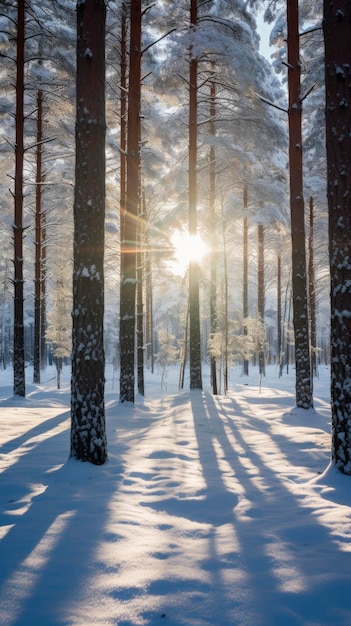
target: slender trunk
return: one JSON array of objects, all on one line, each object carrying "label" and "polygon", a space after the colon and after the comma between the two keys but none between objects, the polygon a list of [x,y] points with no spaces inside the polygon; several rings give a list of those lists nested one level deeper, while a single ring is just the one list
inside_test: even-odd
[{"label": "slender trunk", "polygon": [[351,143],[351,99],[350,94],[351,72],[351,52],[350,41],[351,7],[349,1],[343,0],[332,2],[324,0],[324,18],[323,22],[325,49],[326,123],[327,169],[327,183],[329,218],[329,254],[331,285],[331,395],[332,423],[332,458],[337,468],[344,474],[351,475],[351,388],[350,384],[351,366],[351,248],[350,243],[351,221],[351,170],[350,165]]},{"label": "slender trunk", "polygon": [[264,228],[262,224],[258,224],[258,229],[258,334],[258,355],[259,371],[260,375],[265,375],[265,358],[264,351],[265,335],[264,316],[265,296],[264,273]]},{"label": "slender trunk", "polygon": [[[126,156],[127,124],[127,58],[126,41],[127,37],[126,12],[127,11],[125,2],[122,2],[121,11],[121,30],[120,53],[120,141],[120,242],[124,242],[125,215],[126,207]],[[119,275],[123,276],[123,267],[122,265],[124,257],[121,249],[120,262],[121,271]]]},{"label": "slender trunk", "polygon": [[42,225],[41,221],[42,211],[42,143],[42,103],[43,95],[41,90],[38,90],[37,97],[37,143],[36,166],[36,201],[35,224],[35,273],[34,288],[35,292],[34,301],[34,348],[33,371],[33,379],[34,383],[40,383],[40,367],[41,345],[40,337],[41,325],[41,272],[42,254],[41,250],[42,246]]},{"label": "slender trunk", "polygon": [[[215,162],[216,157],[214,143],[212,143],[209,150],[210,170],[209,174],[210,180],[209,198],[210,210],[210,228],[211,250],[211,270],[210,293],[210,331],[212,336],[216,333],[217,325],[217,258],[218,256],[217,251],[216,214],[215,205],[216,185]],[[215,135],[215,123],[214,121],[216,113],[216,91],[215,84],[212,80],[210,88],[210,134],[214,141]],[[215,356],[211,355],[210,359],[211,373],[211,378],[213,394],[217,395],[218,391],[217,380],[217,365]]]},{"label": "slender trunk", "polygon": [[316,318],[316,300],[315,283],[314,260],[314,207],[313,198],[311,195],[309,205],[309,237],[308,246],[309,250],[308,263],[309,291],[308,289],[309,297],[310,323],[311,355],[311,363],[312,375],[317,375],[317,341]]},{"label": "slender trunk", "polygon": [[[246,338],[248,334],[247,320],[248,318],[248,220],[246,215],[248,207],[248,190],[247,185],[245,182],[243,193],[243,205],[244,209],[243,230],[243,333]],[[249,363],[248,359],[244,359],[243,366],[243,374],[248,377],[249,374]]]},{"label": "slender trunk", "polygon": [[228,357],[229,349],[228,342],[229,338],[228,319],[228,275],[227,252],[226,232],[226,228],[223,211],[223,204],[222,207],[222,226],[223,248],[224,281],[224,290],[223,288],[224,296],[224,344],[225,342],[224,355],[223,378],[224,394],[226,395],[228,388]]},{"label": "slender trunk", "polygon": [[[196,57],[190,49],[189,113],[189,231],[190,237],[195,237],[197,233],[197,88],[197,80],[198,62]],[[201,354],[200,320],[199,301],[199,263],[193,259],[190,259],[189,266],[189,350],[190,372],[190,389],[202,389]],[[196,30],[197,24],[197,0],[191,0],[190,17],[192,28]]]},{"label": "slender trunk", "polygon": [[136,290],[136,258],[137,236],[137,218],[139,211],[139,186],[140,152],[139,146],[140,132],[141,82],[141,0],[136,0],[131,3],[130,31],[129,78],[128,101],[127,166],[126,201],[126,206],[124,228],[124,236],[121,242],[122,267],[123,271],[121,279],[120,294],[120,402],[134,402],[135,396],[135,360]]},{"label": "slender trunk", "polygon": [[106,8],[104,0],[87,0],[83,2],[77,2],[77,52],[76,151],[74,209],[74,244],[72,340],[71,411],[71,456],[98,465],[103,464],[107,457],[104,390],[105,362],[103,329],[104,309],[104,244],[105,198],[105,33]]},{"label": "slender trunk", "polygon": [[153,314],[152,279],[152,272],[151,251],[149,247],[149,241],[147,236],[146,240],[145,267],[145,285],[146,289],[145,300],[145,323],[146,345],[147,363],[149,368],[152,373],[154,372],[154,353],[153,330]]},{"label": "slender trunk", "polygon": [[25,367],[24,344],[24,291],[23,268],[23,178],[24,156],[24,56],[25,34],[25,0],[18,0],[17,7],[17,37],[16,80],[16,131],[15,154],[15,178],[14,201],[14,224],[13,228],[14,246],[14,361],[13,365],[14,371],[14,395],[25,397]]},{"label": "slender trunk", "polygon": [[42,369],[44,369],[47,361],[46,346],[46,295],[47,273],[47,254],[46,235],[47,231],[46,226],[46,212],[42,210],[41,217],[41,273],[40,290],[41,294],[40,297],[41,301],[40,312],[40,364]]},{"label": "slender trunk", "polygon": [[292,250],[293,319],[294,323],[296,380],[296,403],[299,408],[309,409],[313,405],[310,359],[310,349],[308,319],[307,283],[304,210],[302,157],[302,108],[300,92],[300,81],[301,67],[299,45],[298,14],[298,0],[287,0],[287,25],[288,59],[289,124],[289,158],[290,180],[290,203]]},{"label": "slender trunk", "polygon": [[143,273],[143,253],[144,229],[145,203],[145,199],[143,195],[141,206],[141,211],[138,222],[138,238],[137,261],[137,341],[137,375],[138,391],[140,395],[144,396],[145,391],[144,384],[144,335],[143,324],[144,320],[143,307]]},{"label": "slender trunk", "polygon": [[281,291],[281,254],[282,253],[278,252],[277,259],[277,352],[279,368],[279,376],[283,375],[282,374],[282,314]]}]

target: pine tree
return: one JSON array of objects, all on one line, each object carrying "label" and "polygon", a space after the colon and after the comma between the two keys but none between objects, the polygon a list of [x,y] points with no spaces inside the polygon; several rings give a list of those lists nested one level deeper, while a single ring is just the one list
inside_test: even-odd
[{"label": "pine tree", "polygon": [[73,319],[72,338],[71,415],[71,455],[79,460],[100,464],[105,462],[107,455],[104,396],[104,354],[103,331],[104,301],[104,230],[105,208],[105,29],[106,9],[104,0],[88,0],[77,2],[77,100],[76,123],[76,159],[74,213]]},{"label": "pine tree", "polygon": [[344,474],[351,475],[351,388],[350,384],[351,350],[351,258],[350,243],[351,221],[351,169],[350,165],[351,143],[351,95],[350,91],[351,71],[351,49],[350,45],[351,27],[351,7],[348,1],[342,0],[332,3],[325,0],[324,5],[325,73],[326,97],[326,132],[328,184],[330,270],[331,282],[331,393],[332,415],[332,457],[337,468]]}]

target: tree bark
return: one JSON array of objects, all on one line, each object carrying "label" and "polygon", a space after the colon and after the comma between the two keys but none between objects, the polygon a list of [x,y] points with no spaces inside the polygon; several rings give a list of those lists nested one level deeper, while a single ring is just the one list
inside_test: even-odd
[{"label": "tree bark", "polygon": [[[217,329],[217,259],[218,255],[217,250],[217,234],[216,229],[217,225],[215,205],[216,187],[215,159],[216,157],[214,144],[212,143],[209,150],[210,170],[209,175],[210,179],[209,192],[210,216],[211,263],[210,298],[210,331],[213,336]],[[210,133],[212,138],[215,139],[215,123],[214,121],[216,113],[216,88],[213,80],[210,87]],[[217,365],[215,356],[211,355],[210,360],[212,389],[214,395],[218,395],[217,374]]]},{"label": "tree bark", "polygon": [[351,252],[350,238],[351,226],[351,170],[350,165],[351,143],[351,96],[350,92],[351,72],[351,49],[350,45],[351,27],[351,5],[349,0],[337,0],[332,3],[324,0],[324,19],[323,23],[325,47],[326,123],[327,167],[327,183],[329,218],[329,243],[331,290],[331,398],[332,420],[332,458],[337,468],[344,474],[351,475],[351,384]]},{"label": "tree bark", "polygon": [[71,456],[95,464],[103,464],[107,457],[107,447],[105,423],[104,384],[104,365],[105,359],[103,337],[104,297],[104,230],[105,208],[105,31],[106,9],[104,0],[88,0],[77,3],[77,94],[76,127],[76,158],[74,208],[74,244],[72,358],[71,395]]},{"label": "tree bark", "polygon": [[127,161],[126,206],[124,229],[124,237],[121,242],[122,270],[120,293],[120,402],[134,402],[135,396],[135,355],[136,297],[136,259],[137,237],[137,221],[139,210],[140,130],[141,86],[141,0],[136,0],[131,3],[130,28],[130,46],[128,104]]},{"label": "tree bark", "polygon": [[[247,185],[245,182],[243,192],[243,206],[244,210],[243,229],[243,333],[246,338],[248,334],[247,320],[248,316],[248,220],[246,215],[248,207],[248,190]],[[243,366],[243,374],[248,377],[249,374],[249,363],[248,359],[244,359]]]},{"label": "tree bark", "polygon": [[313,198],[311,195],[309,203],[309,228],[308,247],[309,251],[308,260],[308,286],[310,318],[310,332],[311,354],[311,375],[317,375],[317,341],[316,318],[316,295],[315,282],[314,259],[314,207]]},{"label": "tree bark", "polygon": [[310,362],[310,343],[309,339],[306,258],[303,186],[302,155],[302,109],[300,89],[300,80],[301,68],[299,46],[298,11],[298,0],[287,0],[287,30],[288,50],[289,134],[290,202],[292,251],[293,320],[294,324],[296,381],[296,403],[299,408],[309,409],[313,404],[311,371]]},{"label": "tree bark", "polygon": [[[197,59],[190,50],[190,69],[189,92],[189,232],[191,238],[197,236],[197,77],[198,63]],[[201,352],[200,320],[199,301],[199,266],[197,261],[190,259],[189,266],[189,354],[190,376],[190,389],[202,389]],[[197,0],[191,0],[190,15],[191,28],[196,29],[197,23]]]},{"label": "tree bark", "polygon": [[34,288],[35,292],[34,303],[34,346],[33,369],[33,379],[34,383],[40,383],[40,375],[41,339],[40,335],[41,331],[41,285],[42,263],[42,195],[41,193],[42,187],[42,108],[43,94],[41,90],[37,91],[37,127],[36,180],[36,200],[35,223],[35,273]]},{"label": "tree bark", "polygon": [[24,156],[24,57],[25,35],[25,0],[18,0],[17,7],[17,41],[16,64],[16,117],[15,168],[14,213],[13,235],[14,239],[14,357],[13,365],[14,373],[14,395],[25,397],[25,364],[24,341],[24,290],[23,267],[23,178]]},{"label": "tree bark", "polygon": [[265,334],[264,318],[265,296],[264,273],[264,228],[262,224],[258,224],[258,292],[257,290],[258,303],[258,356],[259,372],[260,376],[265,375],[265,356],[264,352]]}]

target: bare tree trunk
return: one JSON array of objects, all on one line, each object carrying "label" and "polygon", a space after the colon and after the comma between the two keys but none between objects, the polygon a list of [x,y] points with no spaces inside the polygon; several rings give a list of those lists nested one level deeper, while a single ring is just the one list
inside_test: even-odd
[{"label": "bare tree trunk", "polygon": [[145,324],[146,344],[147,364],[153,374],[154,371],[154,352],[153,329],[153,305],[152,282],[152,270],[151,251],[149,248],[149,241],[147,235],[146,238],[145,270],[145,284],[146,290],[145,299]]},{"label": "bare tree trunk", "polygon": [[264,352],[265,334],[264,316],[265,298],[264,271],[264,228],[262,224],[258,224],[258,293],[257,291],[258,299],[258,323],[259,327],[258,332],[259,332],[258,351],[259,375],[264,376],[265,374],[265,356]]},{"label": "bare tree trunk", "polygon": [[224,394],[226,395],[228,388],[228,357],[229,349],[228,342],[229,338],[228,319],[228,272],[227,253],[226,230],[226,226],[224,218],[223,205],[222,203],[222,227],[223,249],[224,280],[224,290],[223,288],[224,296],[224,341],[225,345],[224,354],[223,377]]},{"label": "bare tree trunk", "polygon": [[316,299],[315,282],[314,259],[314,207],[313,198],[311,195],[309,205],[309,227],[308,250],[309,248],[308,265],[309,289],[308,288],[309,298],[310,322],[311,357],[311,363],[312,375],[317,375],[317,342],[316,319]]},{"label": "bare tree trunk", "polygon": [[313,405],[312,384],[310,361],[310,343],[309,339],[306,258],[303,186],[302,153],[302,109],[300,89],[300,78],[301,70],[298,19],[298,0],[287,0],[288,81],[289,103],[289,157],[290,179],[290,207],[291,221],[293,312],[295,347],[296,385],[296,403],[299,408],[309,409]]},{"label": "bare tree trunk", "polygon": [[141,79],[141,0],[136,0],[131,3],[130,30],[129,80],[128,97],[127,177],[126,196],[126,206],[124,230],[124,237],[121,241],[122,269],[120,292],[120,402],[134,402],[135,396],[135,355],[136,297],[136,258],[137,236],[137,219],[139,211],[139,207],[140,133]]},{"label": "bare tree trunk", "polygon": [[42,210],[41,219],[41,273],[40,290],[41,294],[40,319],[40,361],[41,369],[45,368],[47,360],[46,347],[46,296],[47,274],[47,250],[46,239],[47,235],[46,220],[46,212]]},{"label": "bare tree trunk", "polygon": [[[215,151],[214,143],[212,143],[209,150],[210,170],[209,174],[210,178],[209,200],[210,208],[210,229],[211,251],[211,269],[210,292],[210,331],[213,337],[217,328],[217,259],[218,255],[217,250],[217,234],[216,230],[217,226],[215,199],[216,194]],[[210,133],[213,139],[215,138],[215,123],[214,121],[216,113],[216,88],[213,80],[210,87]],[[217,376],[217,365],[215,356],[211,355],[210,360],[212,389],[214,395],[218,395]]]},{"label": "bare tree trunk", "polygon": [[37,91],[37,133],[36,176],[36,201],[35,224],[35,273],[34,288],[35,292],[34,303],[34,348],[33,371],[33,379],[34,383],[40,383],[40,370],[41,342],[40,338],[41,326],[41,291],[42,257],[42,193],[42,133],[42,106],[43,94],[41,90]]},{"label": "bare tree trunk", "polygon": [[283,358],[282,349],[282,314],[281,291],[281,254],[282,253],[278,252],[277,259],[277,352],[279,368],[279,378],[282,374],[282,362]]},{"label": "bare tree trunk", "polygon": [[104,244],[105,198],[105,33],[106,8],[104,0],[87,0],[83,2],[77,2],[77,69],[76,158],[74,209],[74,249],[71,399],[71,455],[77,459],[99,465],[104,463],[107,457],[104,392],[105,362],[103,329],[104,307]]},{"label": "bare tree trunk", "polygon": [[14,361],[13,365],[14,371],[14,395],[25,397],[25,367],[24,344],[24,290],[23,267],[23,178],[24,156],[24,56],[25,34],[25,0],[18,0],[17,7],[17,42],[16,75],[16,131],[15,154],[15,178],[14,201],[14,224],[13,228],[14,246]]},{"label": "bare tree trunk", "polygon": [[[126,39],[127,37],[126,14],[126,4],[122,1],[121,12],[121,29],[120,52],[120,141],[120,243],[121,245],[125,238],[124,232],[125,224],[126,198],[126,164],[127,130],[127,61]],[[121,248],[120,263],[120,275],[123,276],[123,264],[124,256]]]},{"label": "bare tree trunk", "polygon": [[[190,52],[190,70],[189,93],[189,232],[191,238],[197,235],[197,78],[198,62],[196,56]],[[189,351],[190,373],[190,389],[202,389],[201,354],[200,320],[199,301],[199,266],[197,261],[190,259],[189,266]],[[196,29],[197,23],[197,0],[191,0],[190,15],[190,21],[193,28]]]},{"label": "bare tree trunk", "polygon": [[326,121],[327,167],[328,176],[327,184],[329,215],[329,244],[331,287],[331,396],[332,422],[332,458],[337,468],[344,474],[351,475],[351,389],[350,385],[351,363],[351,259],[350,244],[351,220],[351,172],[350,165],[351,143],[351,96],[350,92],[351,72],[351,53],[350,40],[351,6],[349,1],[339,0],[333,3],[324,0],[324,18],[323,22],[325,49]]},{"label": "bare tree trunk", "polygon": [[137,261],[137,332],[137,377],[138,391],[143,397],[145,393],[144,380],[144,333],[143,324],[144,320],[143,307],[143,285],[144,281],[143,277],[144,273],[143,268],[143,250],[144,232],[145,200],[144,195],[141,204],[141,211],[138,222],[138,238]]},{"label": "bare tree trunk", "polygon": [[[248,220],[246,215],[248,207],[248,190],[247,185],[245,182],[243,192],[243,206],[244,210],[243,229],[243,333],[246,338],[248,334],[247,320],[248,318]],[[248,359],[244,359],[243,366],[243,374],[248,377],[249,374],[249,363]]]}]

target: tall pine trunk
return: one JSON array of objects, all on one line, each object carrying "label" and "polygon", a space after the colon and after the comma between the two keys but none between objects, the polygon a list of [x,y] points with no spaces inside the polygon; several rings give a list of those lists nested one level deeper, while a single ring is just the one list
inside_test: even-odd
[{"label": "tall pine trunk", "polygon": [[104,369],[105,359],[103,337],[104,297],[104,236],[105,202],[105,33],[106,8],[104,0],[87,0],[77,3],[77,94],[76,127],[76,156],[74,210],[73,324],[72,335],[71,418],[71,456],[95,464],[103,464],[107,457],[104,392]]},{"label": "tall pine trunk", "polygon": [[[209,193],[210,215],[210,229],[211,251],[211,269],[210,292],[210,331],[213,336],[217,329],[217,236],[216,228],[217,228],[216,212],[215,207],[216,185],[215,160],[215,147],[213,142],[209,150],[210,170],[209,174],[210,178]],[[214,141],[215,138],[215,126],[216,104],[216,90],[215,83],[213,80],[210,87],[210,134]],[[211,355],[210,359],[211,373],[211,379],[213,394],[217,395],[218,391],[217,380],[217,365],[215,355]]]},{"label": "tall pine trunk", "polygon": [[129,77],[128,100],[127,165],[126,204],[123,240],[121,240],[122,270],[120,293],[120,402],[134,402],[135,396],[135,343],[136,307],[136,260],[137,238],[137,221],[139,210],[140,131],[141,83],[141,0],[136,0],[131,3],[130,30]]},{"label": "tall pine trunk", "polygon": [[13,228],[14,248],[14,353],[13,357],[14,383],[14,395],[25,397],[25,366],[24,343],[24,290],[23,267],[23,178],[24,156],[24,57],[25,35],[25,0],[18,0],[17,7],[17,41],[16,64],[16,120],[15,166],[14,211],[14,224]]},{"label": "tall pine trunk", "polygon": [[[247,320],[248,318],[248,220],[247,216],[248,204],[248,190],[247,185],[245,182],[243,192],[243,206],[244,210],[243,229],[243,333],[246,338],[248,334]],[[248,377],[249,374],[249,363],[248,359],[244,359],[243,364],[243,374]]]},{"label": "tall pine trunk", "polygon": [[145,391],[144,372],[144,309],[143,294],[144,272],[144,262],[143,245],[145,234],[145,199],[144,193],[141,202],[141,210],[138,222],[138,238],[137,261],[137,292],[136,296],[137,302],[136,308],[137,314],[137,326],[136,330],[137,340],[137,381],[138,391],[140,395],[144,396]]},{"label": "tall pine trunk", "polygon": [[309,203],[309,228],[308,247],[309,251],[308,260],[308,285],[310,320],[310,332],[311,354],[311,375],[317,375],[317,340],[316,317],[316,293],[315,282],[314,259],[314,205],[313,198],[311,195]]},{"label": "tall pine trunk", "polygon": [[[190,51],[189,107],[189,232],[191,238],[197,236],[197,82],[198,62],[196,56]],[[189,266],[189,353],[190,375],[190,389],[202,389],[201,354],[200,320],[199,299],[199,263],[193,259],[190,259]],[[197,0],[191,0],[190,15],[191,28],[196,29],[197,25]]]},{"label": "tall pine trunk", "polygon": [[350,91],[351,73],[351,49],[350,45],[351,27],[351,6],[349,1],[337,0],[333,3],[324,0],[324,20],[326,107],[327,183],[329,218],[329,244],[331,287],[331,391],[332,425],[332,458],[337,468],[344,474],[351,475],[351,311],[351,179],[350,157],[351,151],[351,95]]},{"label": "tall pine trunk", "polygon": [[293,321],[294,325],[296,382],[296,403],[299,408],[309,409],[313,405],[311,368],[310,363],[310,343],[309,338],[306,259],[305,225],[303,187],[302,150],[302,109],[300,87],[301,64],[300,57],[298,14],[298,0],[287,0],[287,34],[288,50],[289,134],[290,202],[292,250]]},{"label": "tall pine trunk", "polygon": [[41,90],[37,91],[37,126],[36,181],[36,195],[35,218],[35,274],[34,289],[35,293],[34,302],[34,347],[33,370],[33,379],[34,383],[40,383],[40,372],[41,342],[41,295],[42,261],[42,167],[42,108],[43,94]]},{"label": "tall pine trunk", "polygon": [[264,352],[265,336],[264,314],[265,300],[264,268],[264,226],[260,223],[258,226],[258,289],[257,293],[258,301],[258,354],[259,374],[263,377],[265,374],[265,356]]}]

